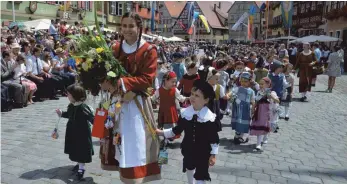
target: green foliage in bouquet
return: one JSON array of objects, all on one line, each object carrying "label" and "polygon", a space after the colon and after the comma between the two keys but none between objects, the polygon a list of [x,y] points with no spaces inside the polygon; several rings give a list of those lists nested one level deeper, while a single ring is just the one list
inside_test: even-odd
[{"label": "green foliage in bouquet", "polygon": [[[96,94],[100,90],[97,86],[106,79],[112,82],[116,82],[118,78],[122,76],[126,76],[127,74],[126,70],[122,66],[120,62],[113,56],[113,51],[107,44],[100,29],[98,22],[96,11],[96,6],[94,6],[94,13],[96,29],[98,33],[96,37],[87,25],[89,35],[82,35],[79,37],[72,35],[67,37],[75,40],[76,44],[76,51],[71,56],[76,60],[76,64],[78,68],[79,79],[83,86],[88,90],[94,91]],[[86,25],[86,23],[83,24]]]}]

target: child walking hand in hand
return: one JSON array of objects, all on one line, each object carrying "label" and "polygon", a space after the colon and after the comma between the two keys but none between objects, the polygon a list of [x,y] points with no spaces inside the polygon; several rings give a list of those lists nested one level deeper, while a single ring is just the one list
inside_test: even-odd
[{"label": "child walking hand in hand", "polygon": [[73,171],[77,171],[77,176],[80,181],[82,179],[85,171],[84,164],[92,162],[92,155],[94,155],[93,147],[92,143],[90,123],[93,122],[94,116],[92,111],[90,107],[83,102],[86,100],[86,92],[84,88],[76,84],[72,84],[67,89],[67,95],[70,102],[68,106],[67,111],[62,111],[59,109],[55,110],[59,117],[67,118],[69,119],[66,128],[65,142],[64,153],[69,155],[71,161],[77,162],[77,165],[73,169]]},{"label": "child walking hand in hand", "polygon": [[203,184],[207,181],[211,181],[211,179],[208,170],[209,166],[213,166],[216,161],[216,154],[218,154],[219,141],[218,130],[220,129],[221,123],[214,113],[210,109],[213,105],[213,101],[215,97],[214,91],[211,85],[202,80],[196,80],[193,85],[190,98],[191,106],[188,107],[182,110],[181,114],[178,120],[177,126],[172,128],[163,130],[157,129],[155,133],[166,138],[170,138],[180,134],[184,131],[185,132],[183,140],[181,144],[181,152],[183,156],[183,172],[187,172],[188,184]]}]

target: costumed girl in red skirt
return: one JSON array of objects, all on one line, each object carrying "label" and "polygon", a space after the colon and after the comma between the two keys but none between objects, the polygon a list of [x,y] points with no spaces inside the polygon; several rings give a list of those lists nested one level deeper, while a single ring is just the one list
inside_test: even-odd
[{"label": "costumed girl in red skirt", "polygon": [[[176,122],[178,121],[178,114],[176,106],[176,99],[180,101],[179,102],[183,103],[187,98],[181,95],[179,91],[176,87],[177,77],[175,73],[176,72],[171,71],[166,73],[165,73],[163,77],[162,86],[157,90],[152,98],[152,100],[157,101],[159,98],[159,109],[158,116],[159,128],[161,128],[168,129],[173,127],[176,126]],[[173,141],[173,139],[171,139],[166,141],[166,143],[169,143],[169,141]],[[180,136],[179,135],[174,138],[179,138]]]}]

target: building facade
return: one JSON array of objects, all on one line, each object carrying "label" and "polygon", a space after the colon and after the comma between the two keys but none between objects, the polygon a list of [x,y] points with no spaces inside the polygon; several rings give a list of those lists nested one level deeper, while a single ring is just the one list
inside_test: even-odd
[{"label": "building facade", "polygon": [[228,15],[227,13],[232,4],[231,2],[223,1],[225,2],[197,1],[193,3],[193,8],[195,12],[199,12],[199,14],[205,16],[211,32],[208,32],[200,19],[195,22],[195,32],[191,35],[188,34],[188,29],[191,27],[188,16],[189,9],[188,7],[189,3],[186,4],[173,26],[173,33],[174,35],[187,40],[209,42],[215,44],[219,44],[228,42],[229,38],[228,31],[228,20],[227,22]]},{"label": "building facade", "polygon": [[152,8],[156,9],[155,10],[155,21],[156,29],[159,22],[159,2],[157,1],[155,1],[155,6],[153,7],[151,5],[152,1],[133,1],[131,7],[133,12],[139,14],[142,19],[143,25],[143,33],[151,33],[151,12]]},{"label": "building facade", "polygon": [[325,30],[325,21],[323,16],[324,4],[327,2],[319,1],[295,1],[293,5],[293,25],[291,31],[292,35],[299,37],[302,37],[312,35],[324,35]]},{"label": "building facade", "polygon": [[117,32],[120,32],[121,24],[121,17],[127,12],[133,11],[132,10],[132,4],[131,2],[121,1],[104,1],[104,9],[106,16],[106,23],[108,28],[113,30]]},{"label": "building facade", "polygon": [[[15,1],[14,7],[15,11],[15,18],[16,22],[20,22],[34,20],[38,19],[65,20],[68,24],[72,24],[77,21],[78,22],[82,22],[86,21],[88,25],[95,25],[94,16],[94,1],[66,1],[66,17],[64,17],[64,1]],[[12,1],[1,1],[1,20],[4,27],[13,20],[12,11]],[[102,20],[101,18],[102,13],[98,11],[98,19],[101,23]]]},{"label": "building facade", "polygon": [[281,3],[279,2],[270,2],[269,12],[268,21],[268,30],[267,37],[268,39],[278,37],[284,36],[288,36],[289,35],[284,33],[286,33],[283,24],[283,20],[282,16]]},{"label": "building facade", "polygon": [[342,43],[346,45],[347,45],[347,2],[345,1],[331,1],[325,3],[324,14],[325,19],[326,17],[326,24],[325,29],[326,35],[339,38],[342,39]]},{"label": "building facade", "polygon": [[233,26],[245,12],[249,13],[250,7],[253,5],[257,7],[257,10],[255,16],[254,14],[254,19],[252,36],[253,40],[257,40],[262,39],[261,32],[260,33],[261,22],[259,8],[255,1],[235,1],[231,7],[228,11],[229,38],[234,40],[241,41],[247,41],[248,39],[248,27],[247,29],[248,22],[248,18],[243,21],[243,24],[240,24],[236,31],[230,30]]},{"label": "building facade", "polygon": [[173,32],[172,28],[174,24],[179,16],[183,8],[185,7],[186,3],[187,2],[179,1],[180,2],[174,1],[160,1],[159,4],[159,23],[157,29],[157,34],[165,37],[169,37],[173,36]]}]

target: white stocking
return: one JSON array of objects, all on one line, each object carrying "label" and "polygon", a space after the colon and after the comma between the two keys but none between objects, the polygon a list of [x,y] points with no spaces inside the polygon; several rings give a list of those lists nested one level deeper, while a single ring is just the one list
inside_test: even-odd
[{"label": "white stocking", "polygon": [[289,117],[289,108],[291,107],[287,106],[285,108],[285,117]]},{"label": "white stocking", "polygon": [[195,182],[193,181],[195,181],[194,177],[195,169],[193,170],[188,170],[188,168],[186,172],[187,174],[188,184],[195,184]]},{"label": "white stocking", "polygon": [[257,147],[259,144],[260,146],[263,140],[263,135],[258,135],[257,138]]}]

